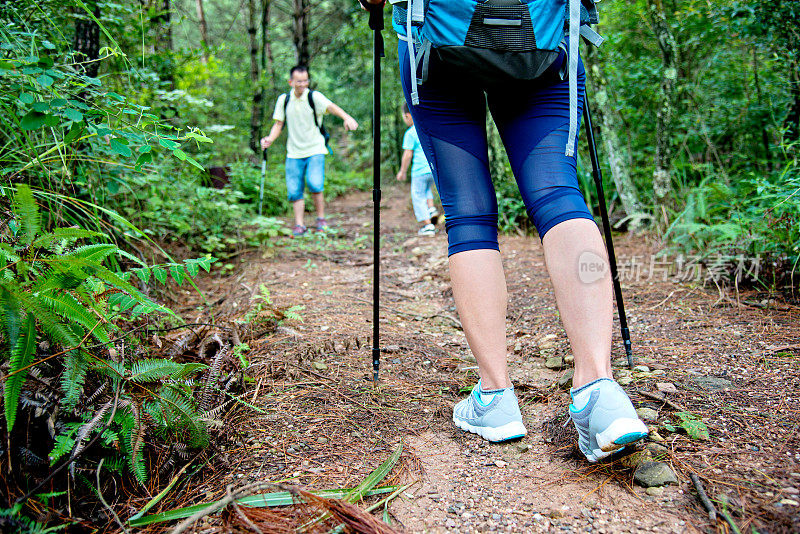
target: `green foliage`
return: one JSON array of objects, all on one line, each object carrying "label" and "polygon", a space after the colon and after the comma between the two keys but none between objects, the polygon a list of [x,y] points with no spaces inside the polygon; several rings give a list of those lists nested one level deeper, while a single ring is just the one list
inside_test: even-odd
[{"label": "green foliage", "polygon": [[709,432],[707,426],[695,415],[689,412],[676,412],[675,415],[679,420],[680,427],[683,428],[692,439],[703,440],[709,440],[710,438]]},{"label": "green foliage", "polygon": [[800,169],[796,161],[791,160],[782,171],[766,175],[751,174],[727,185],[722,179],[707,179],[689,193],[686,206],[666,234],[681,252],[695,254],[708,261],[721,256],[732,258],[757,258],[766,271],[757,275],[766,283],[771,275],[778,279],[793,273],[800,259]]},{"label": "green foliage", "polygon": [[[124,273],[115,273],[104,265],[112,256],[131,257],[115,245],[106,243],[78,244],[81,239],[95,238],[97,234],[76,228],[61,229],[45,232],[41,225],[41,213],[28,185],[18,184],[11,205],[10,231],[2,235],[0,262],[0,324],[3,360],[8,360],[9,370],[4,389],[5,422],[9,432],[14,428],[21,393],[36,353],[37,336],[46,337],[59,351],[52,356],[60,356],[62,404],[69,410],[79,406],[88,376],[106,377],[117,391],[122,407],[107,424],[106,447],[124,450],[131,471],[141,483],[147,479],[142,445],[147,425],[164,438],[170,436],[193,447],[204,447],[209,439],[193,396],[192,377],[207,366],[197,363],[181,363],[166,359],[148,358],[121,363],[101,356],[113,348],[112,336],[121,333],[118,324],[149,314],[174,315],[170,310],[155,302],[129,282],[134,274],[143,284],[151,280],[166,283],[169,276],[178,284],[199,274],[200,269],[209,270],[214,259],[210,257],[154,266],[143,265]],[[82,425],[68,424],[57,439],[50,457],[53,461],[80,449],[91,433],[102,429],[111,407],[110,399],[90,417],[94,410],[86,412]],[[86,347],[89,338],[108,350],[92,351]],[[148,423],[141,416],[142,406],[149,415]]]},{"label": "green foliage", "polygon": [[14,532],[18,534],[44,534],[52,532],[57,532],[67,528],[68,524],[49,527],[25,517],[22,513],[22,503],[13,505],[11,508],[0,508],[0,523],[10,532]]},{"label": "green foliage", "polygon": [[250,308],[241,321],[244,325],[256,326],[268,323],[272,323],[280,325],[287,320],[303,321],[302,317],[299,312],[305,309],[301,304],[284,309],[279,309],[272,303],[270,291],[264,284],[260,284],[259,289],[259,293],[255,295],[251,299],[254,303]]},{"label": "green foliage", "polygon": [[[16,9],[24,9],[24,5],[4,7],[12,22],[0,26],[0,43],[4,52],[0,67],[0,137],[5,142],[0,154],[0,167],[5,175],[20,175],[29,184],[46,189],[77,189],[78,195],[102,204],[109,194],[118,190],[126,183],[118,168],[145,168],[165,154],[202,169],[201,165],[186,152],[212,140],[198,130],[179,128],[163,120],[152,107],[134,102],[128,97],[109,89],[101,78],[89,75],[84,65],[76,61],[70,42],[58,30],[58,22],[45,15],[37,32]],[[102,49],[100,61],[126,58],[115,41]],[[97,173],[99,163],[117,166],[117,171],[107,174]]]}]

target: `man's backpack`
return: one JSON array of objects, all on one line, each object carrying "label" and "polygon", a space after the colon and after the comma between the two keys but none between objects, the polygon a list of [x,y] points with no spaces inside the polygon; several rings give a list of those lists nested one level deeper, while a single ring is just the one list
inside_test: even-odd
[{"label": "man's backpack", "polygon": [[[308,94],[308,102],[313,114],[314,122],[317,126],[324,139],[326,148],[330,154],[331,150],[329,145],[330,135],[324,125],[324,116],[321,123],[318,119],[317,113],[313,97],[313,90],[309,89]],[[291,91],[285,94],[284,105],[284,124],[288,127],[288,116],[286,112],[288,108],[288,104],[291,96]]]},{"label": "man's backpack", "polygon": [[577,81],[578,53],[568,53],[578,49],[580,35],[597,46],[603,40],[589,25],[599,22],[594,0],[409,0],[394,2],[393,25],[400,38],[408,42],[411,70],[417,75],[411,77],[411,98],[413,106],[419,103],[417,85],[427,81],[430,64],[446,64],[460,69],[488,85],[516,80],[534,80],[540,77],[565,50],[569,59],[560,73],[562,78],[568,77],[570,93],[570,132],[565,153],[572,157],[577,133]]}]

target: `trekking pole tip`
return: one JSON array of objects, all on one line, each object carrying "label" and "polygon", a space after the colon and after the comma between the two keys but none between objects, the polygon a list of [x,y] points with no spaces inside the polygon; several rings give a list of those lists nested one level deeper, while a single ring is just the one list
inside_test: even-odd
[{"label": "trekking pole tip", "polygon": [[373,361],[372,359],[373,367],[373,385],[377,385],[379,378],[380,352],[379,348],[374,347],[372,350],[373,356]]},{"label": "trekking pole tip", "polygon": [[632,369],[634,368],[635,364],[632,352],[632,345],[630,339],[624,339],[624,345],[628,363],[629,368]]}]

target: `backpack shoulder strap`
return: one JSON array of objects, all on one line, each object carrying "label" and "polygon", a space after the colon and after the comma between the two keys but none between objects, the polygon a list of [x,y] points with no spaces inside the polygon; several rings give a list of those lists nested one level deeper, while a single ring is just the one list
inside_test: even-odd
[{"label": "backpack shoulder strap", "polygon": [[315,124],[319,127],[319,124],[315,104],[313,99],[313,95],[314,91],[310,89],[309,88],[308,97],[308,102],[313,114]]},{"label": "backpack shoulder strap", "polygon": [[287,114],[288,106],[290,99],[291,91],[284,94],[284,102],[283,106],[284,114],[284,125],[288,127],[288,116]]}]

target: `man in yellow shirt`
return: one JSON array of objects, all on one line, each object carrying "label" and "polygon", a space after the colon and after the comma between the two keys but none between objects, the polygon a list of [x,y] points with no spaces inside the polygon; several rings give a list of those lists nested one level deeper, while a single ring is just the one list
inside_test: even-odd
[{"label": "man in yellow shirt", "polygon": [[320,92],[309,90],[309,71],[305,65],[296,65],[290,71],[289,85],[293,88],[289,93],[281,95],[277,100],[273,115],[274,123],[268,136],[261,139],[261,146],[265,149],[272,145],[282,131],[284,125],[288,123],[287,155],[286,164],[286,179],[288,198],[293,205],[295,224],[293,231],[294,236],[303,235],[307,230],[303,223],[305,204],[303,196],[306,182],[312,195],[317,212],[316,227],[318,231],[324,231],[328,226],[325,218],[324,195],[324,158],[328,151],[323,133],[322,120],[324,114],[329,112],[341,118],[344,123],[345,130],[356,130],[359,124],[340,107],[333,103]]}]

